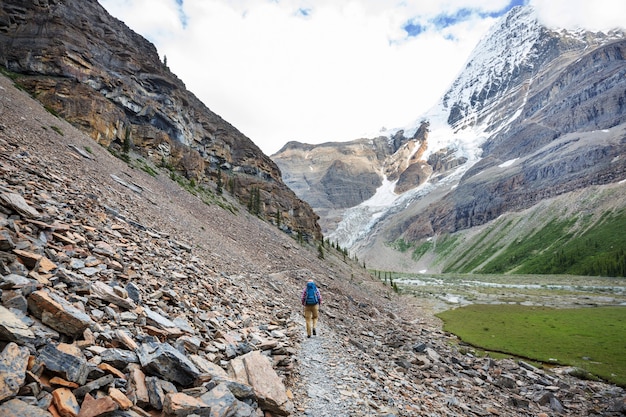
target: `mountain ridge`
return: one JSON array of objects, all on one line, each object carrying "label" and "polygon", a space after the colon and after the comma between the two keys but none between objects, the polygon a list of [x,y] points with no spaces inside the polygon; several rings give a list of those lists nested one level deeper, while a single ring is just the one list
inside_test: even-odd
[{"label": "mountain ridge", "polygon": [[[524,210],[540,200],[595,184],[617,182],[625,178],[623,128],[626,121],[624,102],[624,69],[625,49],[624,32],[597,33],[548,29],[538,23],[531,7],[512,8],[476,47],[467,63],[437,105],[406,127],[389,131],[389,135],[378,139],[402,144],[385,157],[381,164],[369,171],[380,175],[382,184],[371,198],[340,212],[335,210],[330,220],[314,201],[313,207],[323,217],[320,221],[325,235],[357,253],[360,258],[370,259],[376,269],[376,250],[399,239],[416,243],[443,233],[454,233],[492,221],[503,213]],[[273,158],[281,168],[288,184],[304,199],[309,197],[295,186],[301,172],[310,168],[310,162],[291,160],[288,167],[281,154],[273,154]],[[406,174],[412,174],[402,187],[394,180]],[[320,195],[324,193],[323,184],[308,187]],[[315,147],[306,151],[314,156]],[[289,172],[292,166],[299,167],[297,171]]]}]

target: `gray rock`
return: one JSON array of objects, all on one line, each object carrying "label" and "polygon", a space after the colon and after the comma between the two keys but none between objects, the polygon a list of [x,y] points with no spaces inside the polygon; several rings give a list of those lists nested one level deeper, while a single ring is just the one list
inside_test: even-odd
[{"label": "gray rock", "polygon": [[183,386],[187,386],[193,383],[201,373],[191,360],[170,345],[166,343],[148,342],[141,345],[137,352],[139,360],[145,372],[150,374],[159,376],[169,381],[175,382]]},{"label": "gray rock", "polygon": [[287,396],[285,386],[272,367],[268,358],[258,351],[253,351],[231,361],[229,365],[229,373],[238,381],[252,386],[257,396],[260,408],[271,413],[284,416],[290,414],[293,410],[293,405]]},{"label": "gray rock", "polygon": [[152,407],[158,410],[162,410],[164,403],[166,395],[161,385],[158,377],[145,377],[145,384],[148,392],[149,402]]},{"label": "gray rock", "polygon": [[231,415],[237,407],[239,402],[232,393],[231,393],[226,384],[219,384],[208,392],[200,397],[203,402],[208,405],[213,415],[222,416]]},{"label": "gray rock", "polygon": [[128,295],[128,296],[132,301],[138,305],[142,305],[142,299],[140,290],[134,283],[130,282],[125,286],[125,290],[127,291]]},{"label": "gray rock", "polygon": [[418,343],[414,345],[413,346],[412,348],[414,352],[421,353],[425,351],[427,347],[427,345],[423,343]]},{"label": "gray rock", "polygon": [[8,193],[0,192],[0,204],[13,210],[24,217],[33,219],[40,218],[41,214],[35,209],[29,205],[21,195],[14,193]]},{"label": "gray rock", "polygon": [[35,341],[35,336],[31,330],[22,321],[19,317],[5,307],[0,306],[0,340],[19,343],[17,344],[34,343]]},{"label": "gray rock", "polygon": [[161,328],[167,329],[168,328],[177,328],[176,324],[171,320],[167,318],[145,306],[144,309],[144,313],[146,314],[147,322]]},{"label": "gray rock", "polygon": [[114,304],[122,308],[129,310],[135,309],[136,307],[135,303],[130,299],[121,297],[115,293],[114,288],[100,281],[97,281],[92,283],[90,290],[92,296]]},{"label": "gray rock", "polygon": [[128,364],[133,363],[138,363],[139,361],[138,357],[136,353],[129,350],[120,349],[116,348],[111,348],[105,350],[100,353],[100,356],[103,362],[111,364],[114,367],[118,369],[124,369]]},{"label": "gray rock", "polygon": [[115,379],[113,375],[109,374],[94,380],[82,386],[78,388],[73,391],[74,395],[78,398],[82,398],[88,393],[95,390],[101,389],[101,388],[114,383]]},{"label": "gray rock", "polygon": [[35,283],[36,285],[36,281],[20,275],[16,274],[10,274],[5,276],[0,277],[0,289],[4,290],[5,289],[9,289],[22,287],[28,285]]},{"label": "gray rock", "polygon": [[80,385],[85,385],[89,371],[86,359],[80,351],[70,345],[62,344],[49,344],[40,350],[37,358],[37,362],[41,363],[46,369],[60,374],[69,381],[78,383]]},{"label": "gray rock", "polygon": [[15,398],[8,401],[0,405],[0,415],[4,417],[51,417],[52,415],[44,409],[29,404],[19,399]]}]

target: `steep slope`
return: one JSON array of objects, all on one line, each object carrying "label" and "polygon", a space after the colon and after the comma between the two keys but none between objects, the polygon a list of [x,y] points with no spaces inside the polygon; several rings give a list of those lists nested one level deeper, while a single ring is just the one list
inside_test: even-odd
[{"label": "steep slope", "polygon": [[281,218],[281,226],[290,232],[297,232],[319,239],[321,235],[316,214],[282,182],[279,168],[251,140],[210,110],[191,93],[160,59],[154,46],[112,16],[95,0],[87,0],[27,2],[12,0],[0,4],[0,64],[20,76],[14,79],[47,107],[87,133],[100,144],[125,158],[131,148],[153,163],[164,167],[212,190],[220,187],[234,195],[244,204],[257,198],[258,214],[268,219]]},{"label": "steep slope", "polygon": [[[504,214],[524,210],[546,199],[599,184],[615,183],[626,178],[624,127],[626,123],[626,65],[626,43],[623,32],[597,33],[549,29],[537,23],[532,7],[516,7],[500,21],[477,46],[459,75],[437,105],[414,124],[394,132],[386,139],[391,143],[416,143],[410,152],[386,157],[380,168],[383,185],[372,198],[343,212],[341,221],[328,236],[356,252],[376,267],[383,246],[396,241],[413,242],[480,226]],[[423,165],[407,186],[399,186],[401,178],[418,164]],[[414,137],[425,125],[428,129],[419,142]],[[282,168],[281,154],[272,156]],[[414,271],[416,266],[409,263],[406,268]],[[384,168],[394,166],[395,172]]]}]

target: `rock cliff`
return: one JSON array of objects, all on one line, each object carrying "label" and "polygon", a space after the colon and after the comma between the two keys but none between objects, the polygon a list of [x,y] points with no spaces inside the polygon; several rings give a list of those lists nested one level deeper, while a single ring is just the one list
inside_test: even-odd
[{"label": "rock cliff", "polygon": [[420,186],[434,175],[443,176],[452,169],[466,160],[444,149],[425,160],[425,152],[428,147],[428,123],[424,121],[411,137],[404,137],[404,131],[400,131],[390,138],[381,137],[343,142],[330,142],[317,145],[310,145],[291,141],[271,157],[281,169],[285,183],[298,195],[309,203],[320,216],[320,224],[324,234],[334,232],[346,209],[358,205],[374,196],[378,188],[383,185],[383,180],[393,182],[395,192],[400,194]]},{"label": "rock cliff", "polygon": [[14,79],[49,109],[79,127],[100,144],[123,156],[132,150],[154,164],[168,169],[213,190],[220,184],[245,204],[257,196],[254,190],[259,190],[259,214],[268,219],[281,218],[281,225],[289,230],[319,239],[321,235],[316,215],[307,203],[301,200],[283,183],[279,169],[252,141],[198,100],[159,58],[154,45],[108,14],[96,0],[74,1],[45,0],[30,2],[11,0],[0,4],[0,63],[14,74]]}]

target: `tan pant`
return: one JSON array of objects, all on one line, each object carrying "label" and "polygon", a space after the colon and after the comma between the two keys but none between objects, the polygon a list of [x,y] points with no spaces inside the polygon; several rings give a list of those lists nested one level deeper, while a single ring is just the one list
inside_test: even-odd
[{"label": "tan pant", "polygon": [[304,314],[306,322],[306,330],[307,336],[311,336],[313,330],[316,328],[318,319],[319,307],[319,303],[314,305],[304,305]]}]

